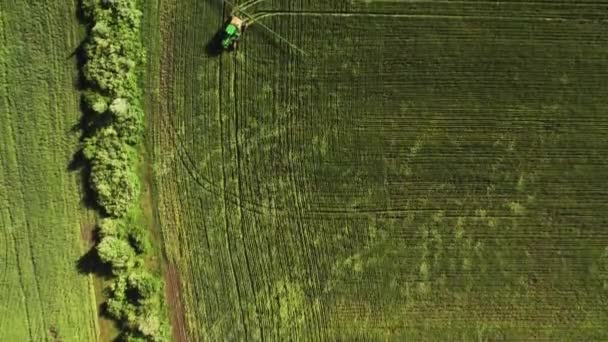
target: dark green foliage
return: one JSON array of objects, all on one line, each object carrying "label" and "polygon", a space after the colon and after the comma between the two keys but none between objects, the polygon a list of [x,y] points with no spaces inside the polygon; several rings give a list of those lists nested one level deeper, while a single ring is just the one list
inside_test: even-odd
[{"label": "dark green foliage", "polygon": [[136,2],[127,0],[114,1],[84,1],[83,10],[94,25],[90,29],[88,42],[85,48],[87,61],[83,68],[83,73],[90,86],[83,96],[85,102],[92,111],[100,114],[110,112],[112,121],[110,127],[101,127],[86,142],[85,155],[92,165],[91,172],[91,183],[96,194],[98,203],[108,215],[115,217],[124,216],[138,193],[139,184],[134,174],[134,155],[128,146],[137,144],[141,137],[143,112],[137,99],[141,92],[138,87],[136,67],[144,61],[144,54],[139,37],[139,19],[141,14],[136,8]]},{"label": "dark green foliage", "polygon": [[139,335],[137,335],[133,333],[128,333],[121,337],[122,342],[123,341],[128,342],[143,342],[147,341],[146,338],[138,334]]},{"label": "dark green foliage", "polygon": [[110,111],[115,119],[114,124],[117,130],[119,136],[126,144],[135,145],[140,141],[143,130],[143,112],[138,103],[134,100],[130,105],[127,99],[121,98],[117,98],[112,103],[110,107]]},{"label": "dark green foliage", "polygon": [[120,322],[123,329],[122,339],[132,341],[163,341],[167,339],[168,331],[164,310],[163,287],[160,279],[144,270],[143,254],[151,248],[146,228],[136,219],[132,218],[139,194],[140,183],[136,173],[137,157],[136,147],[142,136],[144,115],[139,99],[141,92],[138,86],[137,68],[144,60],[144,54],[139,37],[139,19],[141,14],[136,7],[136,0],[92,0],[83,2],[82,11],[91,23],[88,40],[85,49],[87,61],[82,70],[89,89],[83,93],[83,101],[93,113],[104,115],[104,124],[95,126],[95,131],[86,139],[83,152],[90,165],[90,182],[102,212],[108,216],[99,222],[100,241],[96,249],[101,260],[111,265],[116,278],[108,290],[107,313]]},{"label": "dark green foliage", "polygon": [[94,23],[90,31],[89,41],[86,48],[87,62],[83,70],[85,77],[92,85],[103,93],[115,97],[136,97],[137,83],[136,66],[144,60],[144,54],[139,37],[139,21],[142,13],[136,9],[136,1],[124,0],[107,1],[105,6],[99,1],[86,2],[84,11],[90,16]]},{"label": "dark green foliage", "polygon": [[127,327],[130,332],[127,336],[144,338],[154,341],[162,341],[167,334],[168,330],[168,326],[163,320],[161,315],[162,309],[163,288],[162,284],[158,278],[145,271],[140,269],[133,272],[128,275],[120,275],[109,288],[110,298],[107,304],[107,311],[109,315],[116,319],[121,321]]},{"label": "dark green foliage", "polygon": [[134,224],[127,227],[127,237],[129,242],[138,254],[144,254],[148,252],[151,248],[149,239],[148,232],[145,226]]},{"label": "dark green foliage", "polygon": [[139,183],[135,174],[133,164],[136,157],[134,149],[122,141],[114,127],[110,126],[99,129],[93,137],[86,140],[84,154],[91,164],[91,184],[96,194],[98,203],[108,215],[115,217],[123,217],[139,194]]},{"label": "dark green foliage", "polygon": [[101,114],[105,112],[108,108],[108,103],[109,99],[97,92],[90,90],[84,92],[82,97],[84,101],[89,108],[96,113]]},{"label": "dark green foliage", "polygon": [[150,250],[150,243],[147,228],[136,221],[137,220],[126,219],[103,218],[98,225],[100,238],[103,238],[111,236],[123,239],[129,242],[137,254],[144,254]]},{"label": "dark green foliage", "polygon": [[114,273],[118,273],[131,268],[135,266],[135,252],[131,246],[126,240],[117,237],[109,236],[102,239],[100,243],[97,246],[97,251],[99,256],[102,261],[111,265]]},{"label": "dark green foliage", "polygon": [[98,225],[99,233],[100,237],[103,238],[111,236],[116,237],[120,237],[124,230],[125,230],[123,222],[119,220],[110,218],[106,218],[99,221]]},{"label": "dark green foliage", "polygon": [[129,288],[133,289],[138,295],[137,299],[139,304],[146,304],[153,300],[153,296],[158,293],[161,287],[161,283],[157,278],[150,274],[142,270],[138,270],[129,274],[127,279]]}]

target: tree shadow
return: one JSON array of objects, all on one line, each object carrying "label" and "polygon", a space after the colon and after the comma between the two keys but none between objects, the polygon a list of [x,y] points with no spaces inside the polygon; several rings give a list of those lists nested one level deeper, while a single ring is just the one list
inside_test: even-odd
[{"label": "tree shadow", "polygon": [[91,23],[90,19],[85,11],[84,0],[77,0],[75,15],[78,20],[80,25],[87,26],[87,28],[89,27]]},{"label": "tree shadow", "polygon": [[[81,190],[83,195],[82,204],[87,208],[101,211],[101,207],[97,203],[96,195],[93,189],[90,177],[91,173],[91,164],[84,154],[84,147],[81,148],[74,153],[67,167],[68,171],[73,172],[78,172],[81,180]],[[110,124],[112,119],[111,114],[99,114],[92,111],[81,96],[80,105],[80,109],[82,114],[80,120],[72,126],[71,131],[75,133],[80,133],[79,139],[81,147],[87,139],[94,135],[97,130]]]},{"label": "tree shadow", "polygon": [[113,275],[111,266],[100,259],[96,249],[93,246],[89,251],[79,258],[80,259],[76,262],[76,266],[79,273],[84,274],[92,274],[96,276],[100,277],[104,279],[110,279]]},{"label": "tree shadow", "polygon": [[[113,328],[118,332],[121,332],[115,337],[109,340],[112,342],[123,342],[128,341],[128,332],[123,330],[129,329],[124,321],[118,320],[108,312],[108,305],[106,300],[98,305],[98,310],[99,316],[104,318],[108,320]],[[106,296],[108,291],[106,288],[105,290]]]},{"label": "tree shadow", "polygon": [[[111,124],[113,119],[112,115],[108,112],[100,114],[93,111],[86,102],[84,93],[80,99],[80,111],[82,114],[80,120],[72,126],[71,130],[76,133],[81,132],[80,142],[84,142],[87,138],[92,136],[96,131]],[[89,86],[85,86],[82,90],[93,89]]]},{"label": "tree shadow", "polygon": [[68,166],[68,171],[73,172],[78,172],[80,179],[81,189],[82,193],[81,204],[87,208],[97,211],[102,209],[98,204],[96,195],[92,188],[92,185],[90,177],[91,171],[91,165],[84,155],[83,149],[79,149],[73,156]]}]

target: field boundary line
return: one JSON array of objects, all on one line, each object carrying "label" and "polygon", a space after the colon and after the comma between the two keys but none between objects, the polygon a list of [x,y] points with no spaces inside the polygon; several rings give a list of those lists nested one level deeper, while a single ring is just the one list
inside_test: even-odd
[{"label": "field boundary line", "polygon": [[[245,258],[247,269],[249,286],[255,298],[256,290],[253,281],[253,277],[251,269],[251,264],[246,241],[245,217],[243,207],[241,204],[244,200],[242,180],[241,165],[242,159],[241,142],[239,138],[239,125],[241,121],[238,98],[236,94],[239,88],[237,85],[237,73],[238,67],[236,57],[232,59],[234,68],[233,68],[231,73],[232,79],[232,94],[234,98],[233,114],[235,122],[234,126],[235,132],[235,158],[237,173],[237,188],[238,194],[237,198],[238,202],[237,206],[239,211],[240,219],[241,240],[244,247],[243,252]],[[261,321],[260,307],[254,299],[256,318],[258,322],[258,327],[261,336],[264,336],[263,331],[263,325]]]},{"label": "field boundary line", "polygon": [[46,332],[47,327],[50,327],[47,322],[47,317],[45,313],[45,309],[42,305],[41,293],[41,289],[38,274],[38,268],[34,259],[34,248],[30,234],[31,234],[31,227],[29,222],[26,222],[27,240],[29,251],[30,256],[29,261],[32,265],[33,277],[33,281],[35,285],[36,294],[40,315],[41,320],[43,324],[44,332]]},{"label": "field boundary line", "polygon": [[608,22],[608,19],[565,18],[559,17],[513,17],[491,16],[459,15],[444,15],[422,14],[408,14],[373,12],[340,12],[318,11],[261,11],[254,17],[257,21],[268,17],[279,16],[290,16],[343,17],[398,18],[421,19],[441,19],[464,20],[482,20],[513,21],[536,22],[569,22],[573,21],[580,22]]},{"label": "field boundary line", "polygon": [[[248,332],[244,308],[243,307],[239,278],[236,272],[235,262],[231,245],[232,240],[230,232],[230,221],[228,217],[228,212],[229,204],[227,187],[226,166],[224,142],[225,136],[224,129],[225,125],[222,116],[222,102],[224,86],[223,77],[220,77],[219,89],[218,94],[218,98],[219,104],[217,113],[220,126],[220,137],[222,181],[223,209],[225,239],[228,256],[230,260],[231,272],[233,278],[235,291],[237,297],[238,305],[240,309],[240,316],[245,335],[248,336]],[[220,76],[223,69],[223,64],[221,59],[218,67]],[[239,206],[239,202],[237,200],[235,205]],[[236,194],[229,193],[237,198]],[[232,76],[234,77],[234,72],[232,72]]]},{"label": "field boundary line", "polygon": [[482,0],[476,1],[450,0],[373,0],[351,0],[351,3],[355,4],[372,5],[376,3],[380,4],[384,4],[388,3],[404,5],[411,4],[466,4],[475,6],[478,5],[493,5],[496,7],[500,7],[504,5],[514,5],[547,6],[553,6],[557,5],[565,7],[592,7],[597,6],[601,7],[603,6],[608,7],[608,3],[554,3],[538,1],[525,1],[521,2],[515,1],[502,1],[498,2],[494,1],[486,1]]}]

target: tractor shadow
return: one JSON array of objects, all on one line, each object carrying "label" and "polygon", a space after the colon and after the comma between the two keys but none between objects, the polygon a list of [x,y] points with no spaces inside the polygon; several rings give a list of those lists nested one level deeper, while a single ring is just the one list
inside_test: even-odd
[{"label": "tractor shadow", "polygon": [[205,51],[207,55],[211,57],[215,57],[219,56],[224,52],[221,42],[223,34],[223,30],[220,29],[212,38],[207,44],[205,47]]},{"label": "tractor shadow", "polygon": [[[230,23],[230,19],[226,19],[222,24],[210,41],[207,44],[205,48],[206,54],[211,57],[216,57],[221,55],[226,50],[223,48],[221,43],[224,36],[224,28]],[[233,51],[230,49],[226,51]]]}]

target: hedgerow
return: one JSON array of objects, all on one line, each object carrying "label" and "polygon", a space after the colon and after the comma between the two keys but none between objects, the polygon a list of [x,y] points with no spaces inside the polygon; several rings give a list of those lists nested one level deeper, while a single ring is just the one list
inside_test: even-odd
[{"label": "hedgerow", "polygon": [[137,173],[138,154],[137,145],[142,139],[144,113],[140,100],[142,93],[138,83],[138,71],[145,58],[139,31],[141,12],[137,9],[135,0],[84,0],[82,4],[82,11],[90,24],[88,37],[85,47],[86,63],[81,67],[87,89],[81,94],[88,111],[98,119],[92,119],[94,129],[84,141],[83,154],[90,166],[90,184],[103,217],[98,224],[100,240],[96,248],[100,261],[109,265],[115,277],[108,289],[107,314],[118,321],[123,329],[122,338],[127,341],[165,341],[168,337],[168,326],[164,308],[163,284],[160,278],[146,270],[144,259],[150,245],[146,227],[140,224],[133,216],[140,193],[140,183]]}]

